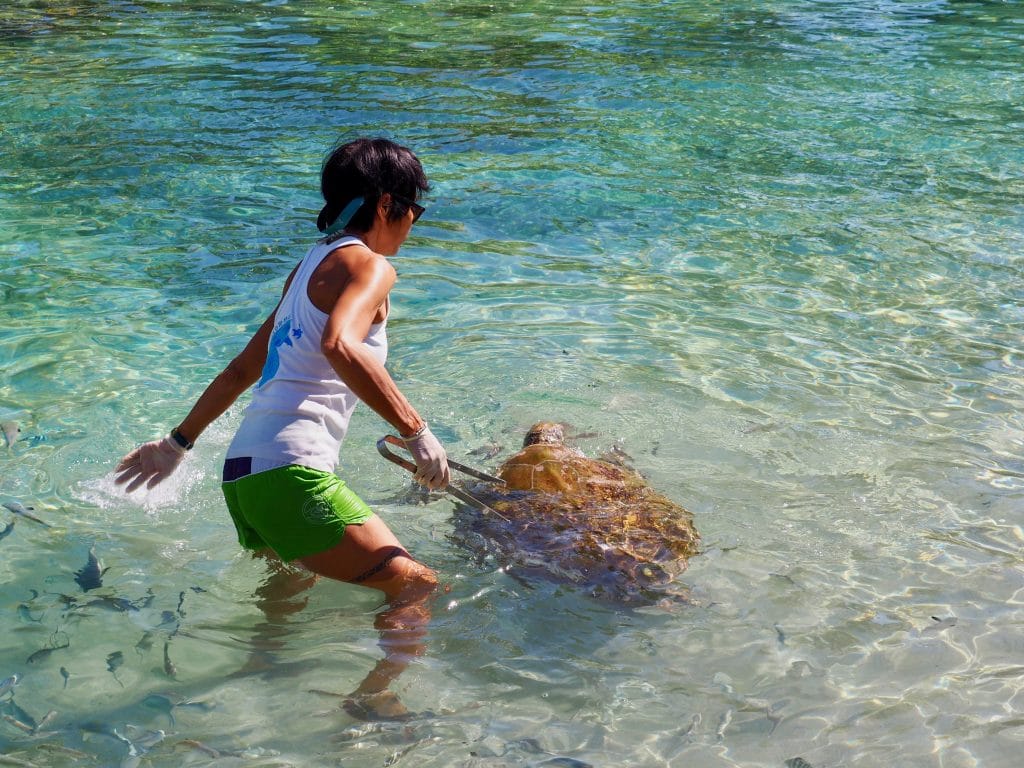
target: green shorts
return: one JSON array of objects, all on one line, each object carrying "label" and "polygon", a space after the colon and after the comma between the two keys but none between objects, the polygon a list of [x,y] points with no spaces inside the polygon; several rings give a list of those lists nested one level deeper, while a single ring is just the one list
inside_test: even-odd
[{"label": "green shorts", "polygon": [[347,525],[364,524],[374,513],[338,476],[332,473],[295,465],[288,465],[223,482],[222,489],[242,547],[255,550],[270,547],[286,562],[318,553],[331,548],[341,542]]}]

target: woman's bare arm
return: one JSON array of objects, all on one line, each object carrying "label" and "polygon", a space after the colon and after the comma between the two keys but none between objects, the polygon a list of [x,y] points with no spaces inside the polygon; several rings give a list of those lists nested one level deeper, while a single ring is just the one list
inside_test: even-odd
[{"label": "woman's bare arm", "polygon": [[[267,356],[269,341],[273,328],[277,307],[256,332],[244,348],[207,387],[177,429],[183,439],[193,443],[212,422],[226,411],[245,390],[257,381]],[[145,484],[150,489],[172,474],[184,456],[185,450],[174,441],[167,437],[139,446],[123,458],[115,469],[117,485],[127,484],[129,493]],[[294,269],[286,281],[282,296],[287,292],[295,273]]]},{"label": "woman's bare arm", "polygon": [[342,254],[349,277],[338,296],[327,320],[321,341],[322,352],[346,385],[363,401],[404,436],[415,434],[425,423],[399,389],[383,365],[364,343],[375,315],[384,302],[396,279],[394,268],[381,256],[360,248],[347,248]]},{"label": "woman's bare arm", "polygon": [[[188,414],[178,427],[179,432],[193,443],[204,430],[233,404],[235,400],[259,379],[267,357],[270,337],[273,330],[277,307],[272,311],[244,348],[207,387]],[[285,282],[282,297],[287,292],[295,273],[295,268]]]}]

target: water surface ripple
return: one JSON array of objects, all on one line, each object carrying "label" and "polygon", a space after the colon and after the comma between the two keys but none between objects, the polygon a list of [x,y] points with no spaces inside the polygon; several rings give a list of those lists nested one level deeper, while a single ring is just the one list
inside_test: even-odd
[{"label": "water surface ripple", "polygon": [[[122,737],[145,746],[144,765],[208,764],[197,742],[251,765],[439,766],[590,765],[778,767],[798,756],[817,768],[1017,766],[1024,733],[1024,459],[1022,252],[1024,248],[1024,8],[1016,1],[727,0],[723,2],[431,2],[7,0],[0,13],[0,420],[20,423],[19,441],[0,447],[0,501],[29,504],[53,529],[22,519],[0,543],[0,680],[17,673],[21,684],[1,697],[0,751],[38,765],[66,765],[81,753],[102,764],[134,764]],[[520,581],[457,547],[448,499],[417,500],[372,448],[386,424],[362,410],[342,454],[343,473],[451,588],[436,604],[428,651],[395,684],[415,718],[405,723],[358,723],[313,688],[347,693],[377,661],[374,595],[322,582],[281,626],[266,624],[258,590],[267,569],[239,552],[217,486],[218,466],[241,406],[214,425],[174,481],[138,499],[116,493],[108,473],[123,451],[168,429],[261,321],[314,232],[318,163],[337,139],[386,133],[417,149],[435,185],[426,214],[396,262],[391,370],[457,457],[496,443],[511,453],[527,425],[541,418],[570,422],[590,456],[618,446],[660,491],[694,511],[705,549],[681,578],[695,605],[675,610],[615,608],[566,585]],[[93,548],[107,569],[102,589],[84,594],[74,578]],[[262,674],[236,674],[255,657],[272,661]]]}]

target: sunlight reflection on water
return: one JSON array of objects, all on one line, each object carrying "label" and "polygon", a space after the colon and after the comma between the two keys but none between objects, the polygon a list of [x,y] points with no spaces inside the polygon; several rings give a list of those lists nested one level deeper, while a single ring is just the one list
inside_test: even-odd
[{"label": "sunlight reflection on water", "polygon": [[[1020,740],[1022,587],[1021,214],[1021,29],[1015,4],[724,2],[493,5],[456,1],[365,6],[244,2],[48,4],[16,0],[1,10],[0,297],[0,419],[22,426],[16,443],[0,445],[0,496],[32,506],[52,530],[21,518],[1,544],[0,678],[21,677],[0,708],[17,722],[58,713],[35,733],[0,722],[1,751],[40,765],[66,764],[76,750],[107,765],[134,759],[122,737],[144,745],[144,765],[208,764],[215,753],[252,765],[645,765],[780,766],[799,755],[812,765],[1013,766]],[[372,450],[385,425],[365,409],[356,416],[340,470],[451,589],[436,602],[428,652],[395,685],[414,717],[405,723],[356,723],[325,690],[345,695],[377,661],[374,594],[323,582],[271,633],[254,596],[267,572],[237,548],[218,488],[219,464],[241,408],[211,427],[179,475],[149,495],[125,498],[108,475],[120,454],[169,427],[270,310],[284,276],[313,236],[318,162],[337,137],[384,132],[415,147],[435,184],[429,210],[399,257],[392,325],[392,372],[458,458],[496,446],[491,468],[519,446],[524,429],[539,419],[563,420],[592,435],[578,444],[591,457],[618,446],[661,492],[693,511],[705,548],[681,578],[695,603],[677,611],[609,606],[566,584],[525,580],[456,546],[450,501],[405,493],[402,476]],[[103,590],[83,593],[73,579],[93,547],[106,568]],[[260,674],[236,674],[257,655],[268,663]]]}]

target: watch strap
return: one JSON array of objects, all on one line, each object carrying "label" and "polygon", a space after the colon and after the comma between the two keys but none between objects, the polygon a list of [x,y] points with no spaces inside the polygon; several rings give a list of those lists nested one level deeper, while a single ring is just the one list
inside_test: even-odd
[{"label": "watch strap", "polygon": [[185,450],[191,450],[195,444],[188,440],[177,428],[173,428],[170,432],[170,438],[176,442],[179,446]]}]

